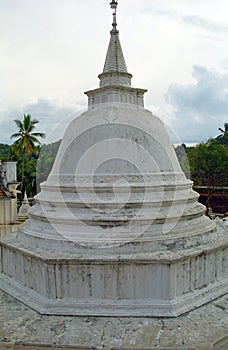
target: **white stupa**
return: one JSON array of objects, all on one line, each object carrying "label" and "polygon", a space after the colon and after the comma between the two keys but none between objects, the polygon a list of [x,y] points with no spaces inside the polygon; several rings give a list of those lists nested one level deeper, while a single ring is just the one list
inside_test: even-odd
[{"label": "white stupa", "polygon": [[25,190],[24,198],[21,205],[19,209],[18,215],[18,219],[21,220],[25,220],[29,218],[29,214],[30,208],[29,202],[28,200],[26,191]]},{"label": "white stupa", "polygon": [[30,210],[30,218],[24,223],[16,236],[10,236],[1,241],[2,261],[1,289],[43,314],[125,316],[177,316],[225,293],[227,289],[225,251],[227,240],[222,233],[218,234],[215,223],[204,215],[205,208],[198,202],[198,194],[192,190],[192,182],[187,180],[179,165],[173,147],[163,123],[149,111],[144,109],[143,96],[146,90],[131,87],[132,75],[128,73],[121,47],[116,22],[117,1],[112,1],[111,6],[114,10],[111,36],[103,72],[99,75],[100,88],[86,92],[89,100],[88,110],[71,122],[65,133],[52,170],[46,182],[41,185],[41,192],[36,197],[37,204]]}]

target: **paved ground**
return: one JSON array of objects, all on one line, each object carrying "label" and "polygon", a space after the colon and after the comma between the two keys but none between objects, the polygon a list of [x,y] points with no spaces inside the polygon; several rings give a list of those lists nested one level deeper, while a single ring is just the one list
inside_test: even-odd
[{"label": "paved ground", "polygon": [[[116,318],[100,317],[86,317],[42,316],[4,293],[0,291],[0,348],[10,343],[23,343],[67,345],[83,346],[89,347],[93,346],[98,349],[108,349],[117,347],[134,348],[160,348],[164,347],[186,349],[203,349],[207,350],[211,349],[209,344],[226,335],[228,336],[228,316],[227,312],[228,304],[228,296],[224,296],[214,301],[177,318],[146,318],[120,317]],[[228,346],[220,349],[228,349]]]}]

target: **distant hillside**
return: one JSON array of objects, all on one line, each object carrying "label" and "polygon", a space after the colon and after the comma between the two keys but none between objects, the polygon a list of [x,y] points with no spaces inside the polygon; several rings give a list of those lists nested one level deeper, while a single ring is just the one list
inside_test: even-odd
[{"label": "distant hillside", "polygon": [[51,170],[57,154],[61,141],[61,140],[48,144],[43,144],[40,153],[37,165],[37,184],[39,187],[39,184],[46,180]]}]

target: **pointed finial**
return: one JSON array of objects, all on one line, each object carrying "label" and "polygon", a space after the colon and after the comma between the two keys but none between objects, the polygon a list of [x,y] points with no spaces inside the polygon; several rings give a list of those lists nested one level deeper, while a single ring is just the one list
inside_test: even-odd
[{"label": "pointed finial", "polygon": [[116,15],[118,3],[118,0],[112,0],[110,3],[111,10],[112,9],[114,9],[113,16],[113,20],[111,33],[118,33],[118,30],[116,29],[117,25],[116,19]]}]

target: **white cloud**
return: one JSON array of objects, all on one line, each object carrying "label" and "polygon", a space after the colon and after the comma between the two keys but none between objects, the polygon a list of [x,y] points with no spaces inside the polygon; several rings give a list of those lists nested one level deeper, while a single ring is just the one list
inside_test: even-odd
[{"label": "white cloud", "polygon": [[209,70],[204,67],[194,66],[193,68],[192,75],[195,80],[195,84],[181,85],[177,84],[171,85],[166,96],[166,100],[174,109],[174,114],[173,127],[182,139],[188,141],[196,141],[205,140],[218,134],[218,128],[223,126],[228,117],[228,74],[221,74],[213,70]]},{"label": "white cloud", "polygon": [[[0,130],[4,130],[1,136],[1,143],[8,143],[10,139],[11,134],[17,131],[17,127],[15,123],[14,124],[14,119],[22,119],[24,114],[29,114],[35,119],[39,119],[39,124],[37,124],[36,129],[37,132],[42,132],[46,134],[46,139],[41,141],[46,143],[55,141],[61,139],[65,130],[65,129],[71,120],[83,111],[82,106],[76,105],[59,105],[56,101],[52,101],[42,98],[41,97],[38,101],[22,106],[17,109],[9,109],[5,115],[4,119],[0,120]],[[10,142],[13,143],[13,140]]]}]

